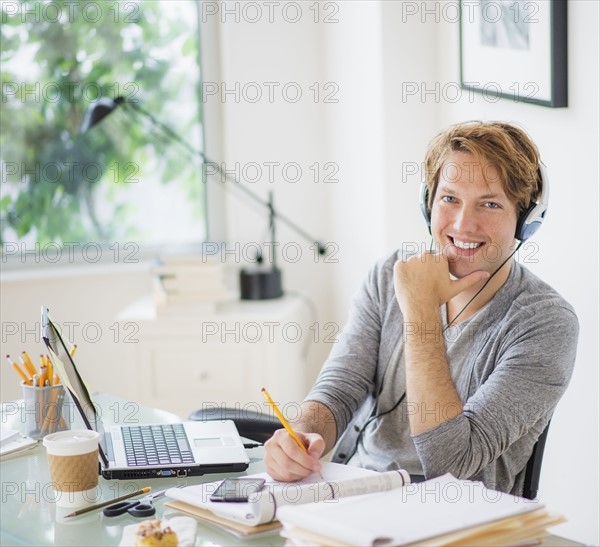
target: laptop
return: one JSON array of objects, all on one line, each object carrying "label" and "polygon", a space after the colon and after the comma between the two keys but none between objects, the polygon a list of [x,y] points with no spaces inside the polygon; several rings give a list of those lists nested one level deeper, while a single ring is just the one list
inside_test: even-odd
[{"label": "laptop", "polygon": [[130,480],[169,477],[181,477],[201,475],[209,473],[243,472],[249,466],[249,459],[234,422],[230,420],[223,420],[173,423],[169,424],[140,424],[103,426],[100,414],[66,345],[57,326],[49,317],[49,310],[42,306],[41,334],[50,354],[55,371],[69,393],[78,412],[87,428],[100,433],[99,454],[101,473],[104,478]]}]

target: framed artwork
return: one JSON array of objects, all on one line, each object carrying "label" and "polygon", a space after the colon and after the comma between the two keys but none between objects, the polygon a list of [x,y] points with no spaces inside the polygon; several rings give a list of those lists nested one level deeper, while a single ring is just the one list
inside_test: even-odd
[{"label": "framed artwork", "polygon": [[499,97],[551,107],[566,107],[568,102],[567,59],[567,0],[460,0],[460,55],[461,87],[482,93],[488,97]]}]

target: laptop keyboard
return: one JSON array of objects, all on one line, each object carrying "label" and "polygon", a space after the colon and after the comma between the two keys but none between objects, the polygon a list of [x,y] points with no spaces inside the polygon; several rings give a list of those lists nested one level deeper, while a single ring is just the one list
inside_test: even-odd
[{"label": "laptop keyboard", "polygon": [[183,424],[165,424],[161,425],[137,426],[121,426],[127,462],[128,466],[138,466],[161,465],[194,463],[192,452],[186,436]]}]

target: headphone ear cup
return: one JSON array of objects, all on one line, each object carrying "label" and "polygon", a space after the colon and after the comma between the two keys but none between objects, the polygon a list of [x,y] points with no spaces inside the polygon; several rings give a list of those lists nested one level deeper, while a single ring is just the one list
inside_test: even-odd
[{"label": "headphone ear cup", "polygon": [[522,212],[517,222],[515,234],[515,238],[520,241],[523,241],[531,237],[540,226],[540,223],[528,224],[527,225],[527,221],[534,209],[535,209],[536,205],[531,205]]},{"label": "headphone ear cup", "polygon": [[423,216],[426,222],[430,234],[431,236],[431,220],[430,215],[428,211],[428,199],[429,193],[427,185],[422,181],[420,189],[420,209]]},{"label": "headphone ear cup", "polygon": [[534,203],[521,213],[516,226],[515,238],[522,242],[528,239],[535,234],[542,224],[548,207],[549,191],[549,182],[547,172],[544,165],[540,163],[539,170],[542,184],[541,193],[538,203]]}]

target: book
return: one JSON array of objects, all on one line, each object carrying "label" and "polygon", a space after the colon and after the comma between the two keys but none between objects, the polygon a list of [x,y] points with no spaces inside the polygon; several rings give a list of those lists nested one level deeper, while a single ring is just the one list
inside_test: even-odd
[{"label": "book", "polygon": [[178,275],[192,275],[200,277],[218,277],[222,276],[224,269],[224,264],[214,260],[210,260],[204,261],[200,259],[195,260],[182,261],[162,260],[152,265],[152,272],[157,275],[165,275],[169,276]]},{"label": "book", "polygon": [[323,464],[321,473],[325,480],[314,474],[304,480],[292,483],[283,483],[273,480],[268,474],[264,473],[252,476],[266,479],[266,483],[262,490],[252,496],[246,503],[211,502],[210,497],[222,481],[201,484],[179,489],[168,489],[166,496],[175,500],[165,503],[170,507],[176,508],[243,534],[250,534],[280,528],[277,517],[279,511],[286,505],[313,504],[317,502],[325,504],[334,503],[347,496],[357,496],[400,488],[411,481],[407,472],[402,470],[379,473],[365,469],[327,462]]},{"label": "book", "polygon": [[37,441],[29,437],[23,436],[19,431],[2,429],[0,432],[0,457],[4,458],[10,455],[16,454],[29,449],[33,448],[38,445]]},{"label": "book", "polygon": [[489,546],[522,544],[526,542],[534,542],[544,536],[548,527],[565,521],[562,516],[547,512],[539,501],[522,498],[488,489],[480,482],[459,480],[448,474],[434,479],[381,493],[338,500],[335,504],[313,504],[282,507],[277,514],[283,526],[282,535],[290,540],[291,544],[334,545],[432,545]]},{"label": "book", "polygon": [[221,290],[225,288],[225,283],[221,277],[210,277],[204,278],[195,276],[179,275],[174,276],[161,276],[160,281],[165,291],[188,293],[199,292],[197,293],[210,292],[216,290]]},{"label": "book", "polygon": [[174,292],[166,291],[166,301],[168,305],[173,304],[182,304],[198,302],[198,303],[207,302],[207,303],[214,302],[218,302],[230,299],[230,295],[225,288],[221,288],[221,289],[209,291],[200,291],[185,293],[187,292]]},{"label": "book", "polygon": [[154,300],[158,317],[183,317],[214,312],[218,303],[228,301],[232,298],[225,282],[224,265],[220,263],[213,257],[208,257],[200,255],[180,256],[163,257],[152,267]]}]

